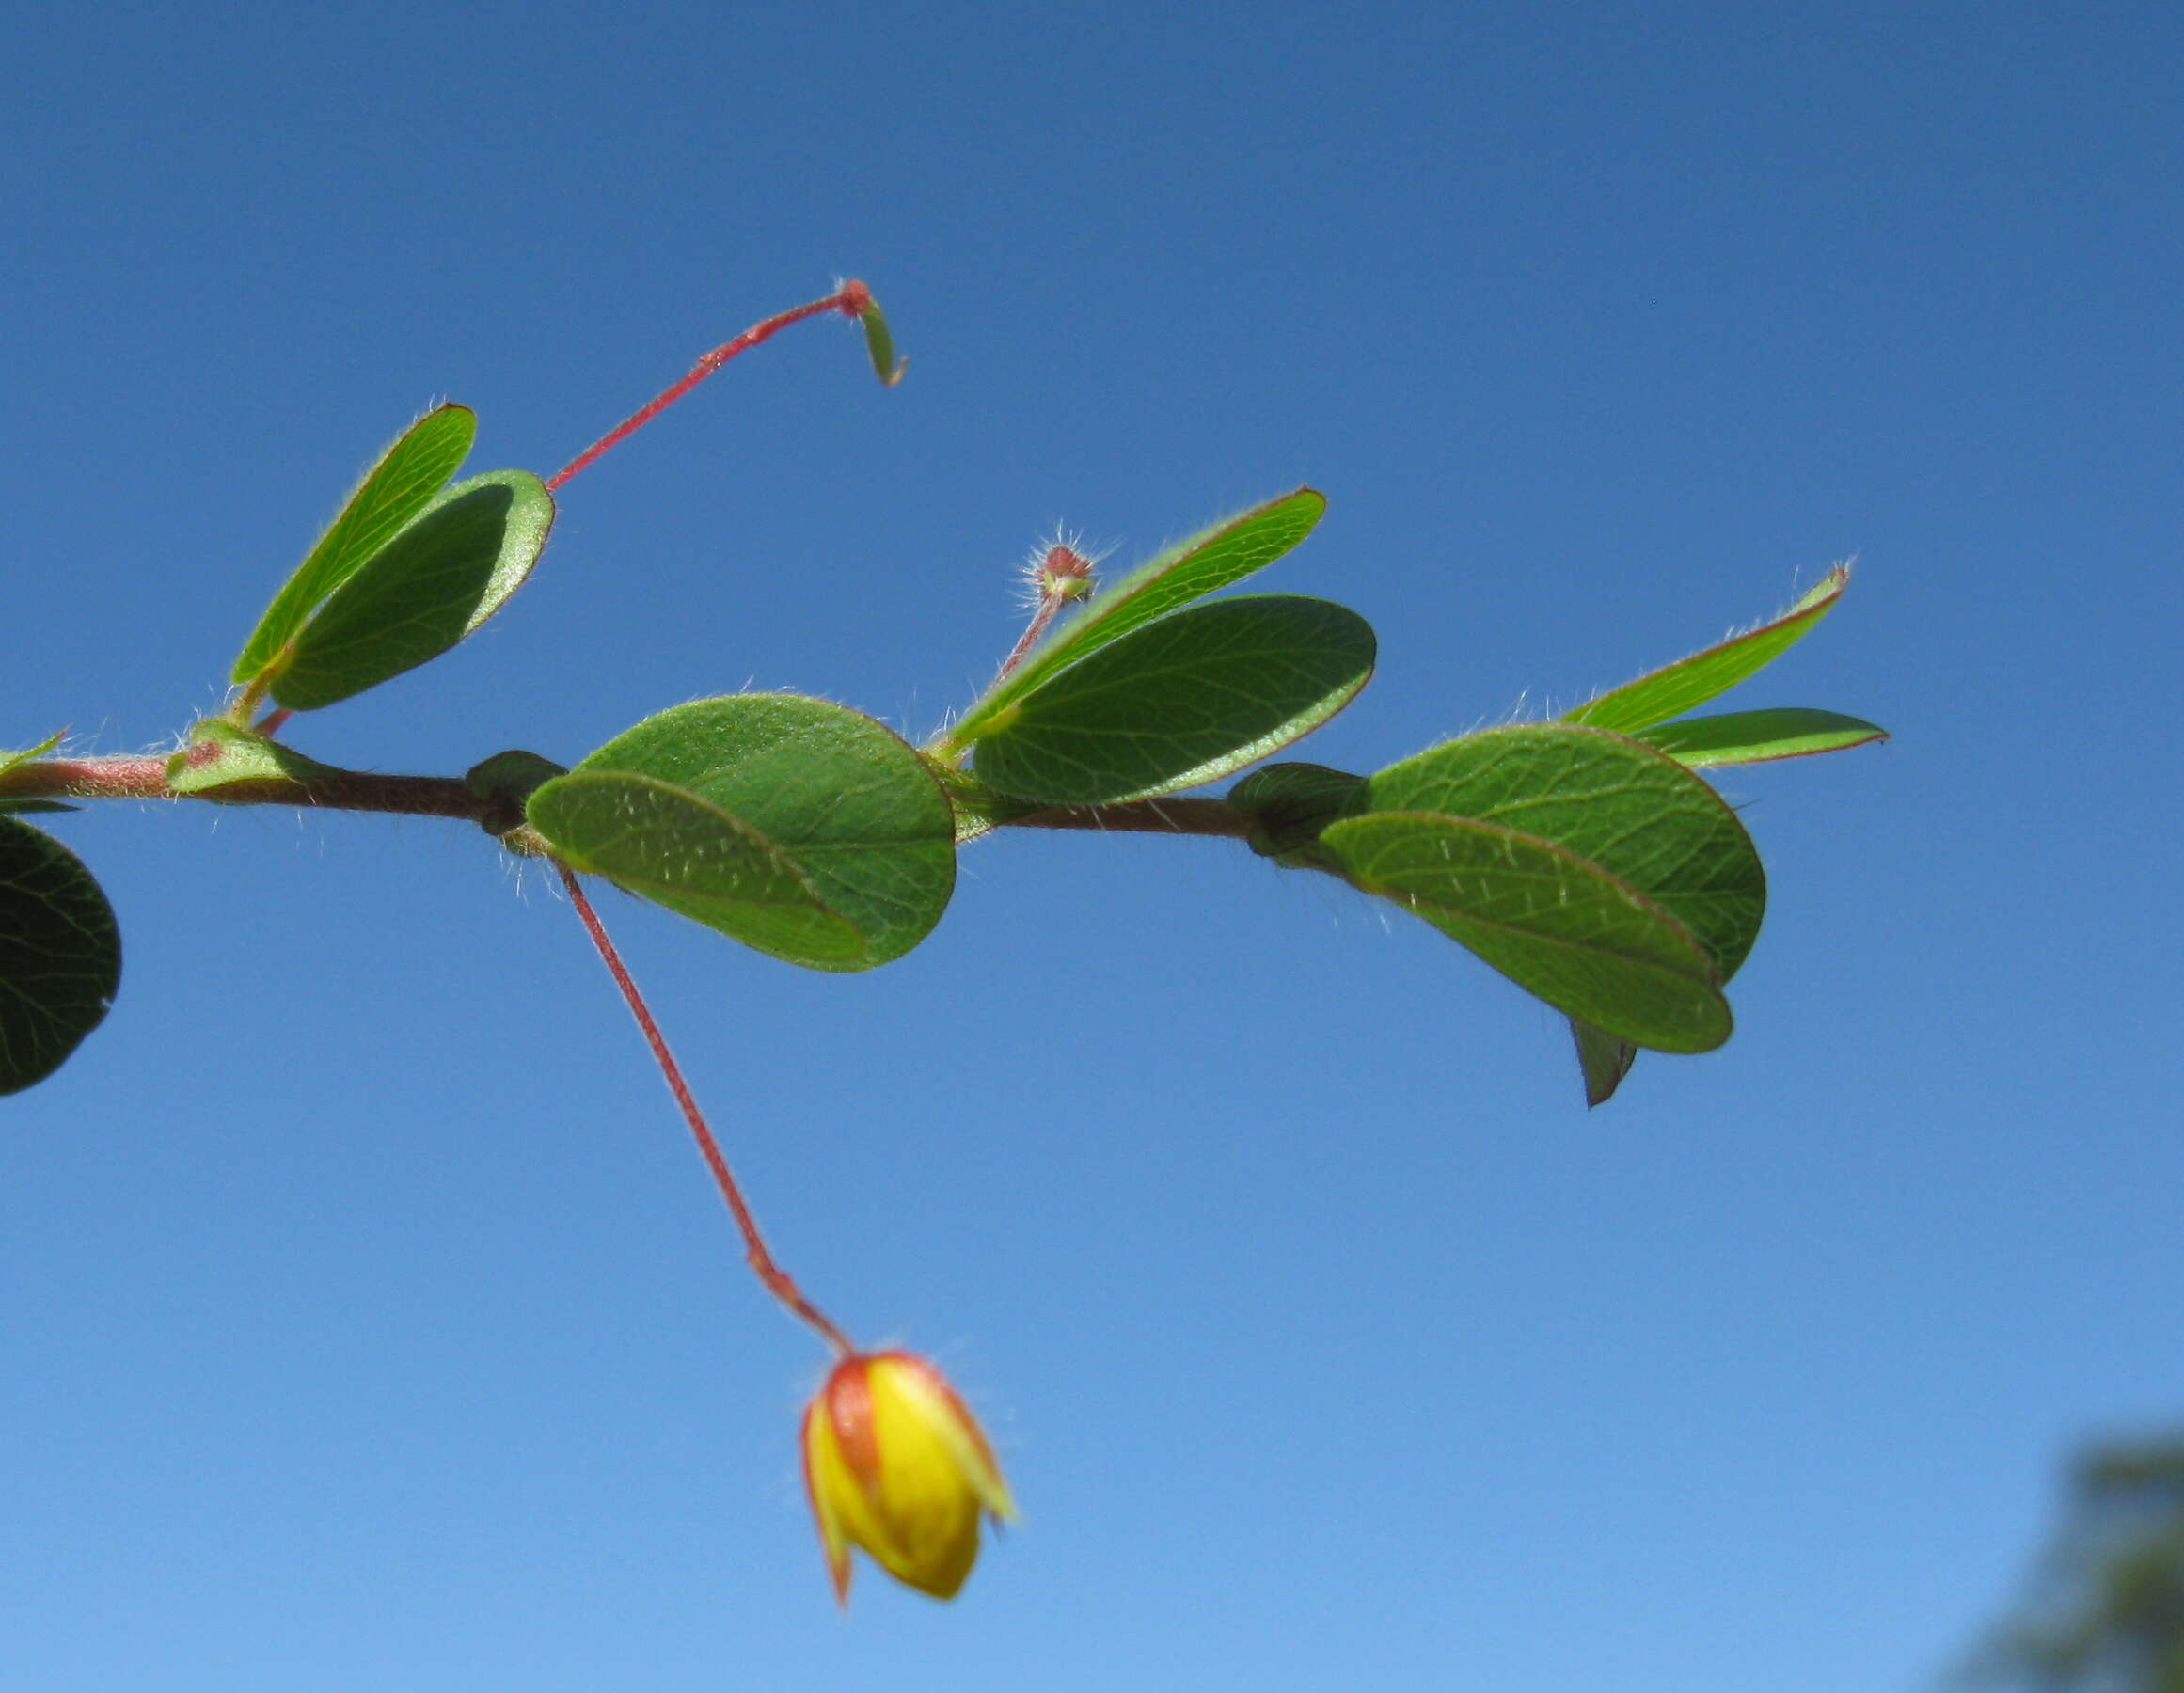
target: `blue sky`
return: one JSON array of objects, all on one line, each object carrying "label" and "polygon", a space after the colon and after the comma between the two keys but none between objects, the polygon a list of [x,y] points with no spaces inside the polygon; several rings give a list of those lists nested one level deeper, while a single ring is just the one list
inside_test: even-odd
[{"label": "blue sky", "polygon": [[883,392],[846,324],[785,334],[570,485],[541,572],[488,631],[448,659],[294,726],[295,743],[333,762],[451,773],[509,745],[570,760],[662,705],[749,686],[821,693],[922,734],[967,700],[1016,632],[1011,568],[1058,521],[1137,557],[1171,535],[1307,480],[1333,508],[1265,586],[1344,599],[1380,629],[1380,675],[1305,755],[1369,769],[1464,728],[1559,707],[1777,607],[1840,556],[1860,559],[1843,609],[1737,703],[1824,704],[1887,723],[1889,747],[1728,776],[1771,871],[1772,908],[1722,1052],[1645,1062],[1609,1108],[1581,1109],[1559,1021],[1434,933],[1219,842],[1018,838],[978,844],[933,940],[867,977],[801,974],[623,898],[605,905],[792,1270],[851,1329],[939,1357],[987,1417],[1027,1518],[945,1608],[864,1574],[838,1616],[798,1493],[792,1426],[820,1356],[756,1290],[633,1031],[555,891],[452,825],[148,805],[59,820],[120,911],[128,973],[108,1023],[0,1129],[0,1689],[1102,1688],[1855,1689],[1922,1686],[2003,1602],[2044,1527],[2072,1443],[2184,1418],[2176,1118],[2176,677],[2183,29],[2173,8],[1999,6],[1189,8],[108,9],[18,22],[0,71],[0,261],[11,403],[0,409],[0,548],[14,638],[0,744],[164,745],[207,709],[248,625],[370,455],[434,398],[480,410],[478,466],[551,469],[718,340],[852,274],[873,284],[912,364]]}]

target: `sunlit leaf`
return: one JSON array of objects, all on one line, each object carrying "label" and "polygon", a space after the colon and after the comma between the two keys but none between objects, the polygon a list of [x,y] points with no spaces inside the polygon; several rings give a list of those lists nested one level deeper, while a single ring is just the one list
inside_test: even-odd
[{"label": "sunlit leaf", "polygon": [[307,782],[331,774],[327,767],[302,754],[222,720],[205,720],[193,727],[188,745],[169,758],[166,769],[167,785],[177,795],[198,795],[217,799],[223,797],[222,790],[233,790],[229,797],[242,801],[250,800],[249,783]]},{"label": "sunlit leaf", "polygon": [[1812,629],[1840,599],[1851,575],[1847,564],[1838,564],[1785,612],[1755,627],[1612,689],[1563,716],[1565,723],[1627,732],[1645,730],[1691,710],[1733,688],[1778,657]]},{"label": "sunlit leaf", "polygon": [[1376,645],[1371,630],[1356,614],[1330,601],[1290,595],[1253,595],[1195,607],[1142,626],[1062,671],[990,722],[977,745],[973,771],[984,783],[1004,794],[1056,804],[1096,803],[1147,797],[1198,785],[1264,758],[1321,724],[1355,696],[1371,673]]},{"label": "sunlit leaf", "polygon": [[1886,738],[1886,730],[1860,719],[1814,708],[1785,707],[1676,720],[1646,730],[1637,737],[1691,768],[1757,763],[1806,756],[1869,744]]},{"label": "sunlit leaf", "polygon": [[1459,738],[1390,767],[1369,778],[1368,804],[1372,811],[1431,812],[1494,824],[1558,844],[1598,866],[1675,917],[1698,940],[1726,983],[1745,958],[1761,925],[1765,898],[1765,872],[1743,825],[1713,788],[1665,755],[1629,738],[1586,728],[1544,723],[1506,727]]},{"label": "sunlit leaf", "polygon": [[320,603],[425,508],[459,467],[470,449],[477,426],[474,413],[460,405],[444,404],[425,414],[388,448],[360,482],[331,526],[276,596],[244,647],[231,672],[234,682],[246,683],[261,674]]},{"label": "sunlit leaf", "polygon": [[960,748],[979,739],[1013,703],[1040,688],[1064,669],[1134,629],[1258,572],[1292,548],[1309,533],[1326,509],[1324,497],[1307,486],[1218,524],[1167,548],[1116,582],[1100,589],[1087,606],[1057,629],[1020,669],[975,703],[950,733],[946,744]]},{"label": "sunlit leaf", "polygon": [[796,695],[753,693],[695,702],[649,718],[530,795],[530,823],[571,866],[598,873],[768,952],[817,969],[863,969],[897,957],[927,934],[948,903],[955,871],[953,808],[926,762],[884,726],[846,707]]},{"label": "sunlit leaf", "polygon": [[352,696],[442,654],[484,623],[524,581],[545,544],[555,514],[552,498],[535,475],[512,469],[471,478],[450,488],[423,514],[361,565],[324,604],[277,657],[271,696],[289,709],[316,709]]},{"label": "sunlit leaf", "polygon": [[1733,1023],[1710,958],[1685,925],[1621,879],[1565,847],[1496,824],[1444,815],[1380,811],[1333,823],[1320,841],[1359,888],[1388,898],[1436,926],[1527,990],[1567,1013],[1626,1041],[1669,1052],[1701,1052],[1723,1043]]},{"label": "sunlit leaf", "polygon": [[119,937],[111,908],[94,878],[72,853],[42,831],[0,815],[0,1094],[18,1092],[49,1076],[104,1017],[118,989],[120,965]]}]

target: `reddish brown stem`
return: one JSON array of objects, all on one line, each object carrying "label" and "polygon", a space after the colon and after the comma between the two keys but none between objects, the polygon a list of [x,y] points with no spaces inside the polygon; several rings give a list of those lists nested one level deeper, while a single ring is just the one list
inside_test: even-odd
[{"label": "reddish brown stem", "polygon": [[1038,604],[1025,629],[1000,666],[994,679],[996,683],[1004,680],[1015,671],[1041,638],[1065,601],[1060,593],[1049,592],[1042,594]]},{"label": "reddish brown stem", "polygon": [[584,892],[578,877],[565,866],[556,865],[575,909],[641,1029],[745,1242],[747,1262],[770,1293],[793,1313],[822,1335],[844,1356],[854,1353],[856,1348],[842,1330],[806,1298],[792,1278],[777,1266],[718,1144],[646,1003]]},{"label": "reddish brown stem", "polygon": [[856,318],[870,305],[871,295],[863,283],[852,279],[830,295],[768,318],[700,357],[689,372],[575,457],[544,483],[548,490],[556,490],[605,453],[675,403],[731,359],[793,324],[832,310]]}]

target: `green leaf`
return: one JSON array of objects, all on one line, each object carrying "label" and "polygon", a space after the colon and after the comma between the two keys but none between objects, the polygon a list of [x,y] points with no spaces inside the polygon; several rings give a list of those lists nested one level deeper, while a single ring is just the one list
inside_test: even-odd
[{"label": "green leaf", "polygon": [[1555,843],[1587,860],[1662,908],[1690,931],[1727,981],[1746,957],[1764,916],[1765,886],[1761,862],[1737,816],[1708,784],[1660,752],[1629,738],[1591,729],[1543,722],[1492,730],[1448,742],[1370,777],[1368,801],[1370,811],[1431,812],[1494,824]]},{"label": "green leaf", "polygon": [[0,799],[0,815],[24,815],[67,813],[81,811],[81,807],[55,800],[37,799]]},{"label": "green leaf", "polygon": [[1357,614],[1328,601],[1290,594],[1235,597],[1172,614],[1103,646],[1046,682],[988,728],[977,745],[973,771],[983,783],[1001,793],[1052,804],[1096,803],[1144,798],[1195,786],[1256,762],[1320,725],[1349,702],[1370,676],[1376,651],[1372,630]]},{"label": "green leaf", "polygon": [[38,829],[0,815],[0,1094],[21,1091],[50,1075],[105,1016],[118,988],[120,964],[119,939],[112,910],[91,874],[69,849]]},{"label": "green leaf", "polygon": [[0,776],[55,749],[67,734],[65,730],[53,734],[33,747],[15,752],[0,752]]},{"label": "green leaf", "polygon": [[1320,839],[1356,887],[1400,904],[1448,934],[1529,992],[1622,1039],[1668,1052],[1710,1051],[1728,1038],[1733,1022],[1709,957],[1690,931],[1672,915],[1616,877],[1561,846],[1505,827],[1464,817],[1420,813],[1379,812],[1330,824]]},{"label": "green leaf", "polygon": [[539,480],[529,472],[506,470],[471,478],[450,488],[419,517],[362,564],[299,631],[273,666],[272,696],[291,710],[315,709],[352,696],[433,658],[473,632],[522,584],[545,545],[554,515],[553,500]]},{"label": "green leaf", "polygon": [[874,370],[883,385],[892,387],[900,381],[907,367],[907,360],[897,356],[886,320],[877,302],[868,298],[861,316]]},{"label": "green leaf", "polygon": [[1226,796],[1229,805],[1252,817],[1255,828],[1248,841],[1254,851],[1280,862],[1291,861],[1313,846],[1324,827],[1359,806],[1367,788],[1367,778],[1314,764],[1294,762],[1268,765],[1245,777]]},{"label": "green leaf", "polygon": [[168,786],[177,795],[201,795],[219,799],[223,788],[269,781],[308,783],[331,773],[328,767],[298,752],[220,719],[198,721],[190,732],[189,745],[170,757],[166,770]]},{"label": "green leaf", "polygon": [[1128,633],[1261,569],[1298,545],[1312,530],[1325,510],[1325,497],[1305,486],[1178,543],[1098,593],[1084,610],[1063,625],[1022,665],[976,702],[945,738],[944,748],[962,749],[981,738],[1013,703],[1039,689],[1064,669]]},{"label": "green leaf", "polygon": [[796,695],[753,694],[698,701],[648,718],[530,796],[528,819],[560,857],[780,957],[815,968],[853,971],[899,957],[927,934],[948,904],[955,874],[953,807],[926,762],[884,726],[846,707]]},{"label": "green leaf", "polygon": [[1838,564],[1784,613],[1751,629],[1604,693],[1561,718],[1565,723],[1627,732],[1648,729],[1706,703],[1750,676],[1780,655],[1811,630],[1839,600],[1851,576],[1848,564]]},{"label": "green leaf", "polygon": [[318,605],[424,509],[458,468],[470,449],[476,430],[476,415],[466,407],[446,403],[423,415],[388,449],[356,487],[331,526],[276,596],[243,648],[232,672],[232,681],[248,684],[261,674]]},{"label": "green leaf", "polygon": [[1648,729],[1638,737],[1691,768],[1765,762],[1810,755],[1868,744],[1887,737],[1887,731],[1863,720],[1820,709],[1789,707],[1681,719]]},{"label": "green leaf", "polygon": [[1589,1108],[1600,1106],[1612,1097],[1635,1063],[1638,1047],[1572,1017],[1569,1023],[1575,1042]]},{"label": "green leaf", "polygon": [[536,789],[527,806],[528,820],[569,867],[606,876],[625,888],[769,954],[813,968],[848,970],[867,967],[867,942],[849,920],[829,910],[813,879],[759,831],[685,788],[633,772],[575,771]]}]

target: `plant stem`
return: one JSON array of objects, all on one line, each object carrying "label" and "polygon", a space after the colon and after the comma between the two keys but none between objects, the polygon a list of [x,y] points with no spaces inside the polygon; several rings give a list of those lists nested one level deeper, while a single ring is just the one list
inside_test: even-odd
[{"label": "plant stem", "polygon": [[752,1212],[698,1104],[644,1000],[573,871],[556,864],[576,910],[640,1027],[745,1242],[747,1262],[767,1289],[791,1312],[821,1334],[839,1353],[847,1357],[857,1350],[843,1331],[808,1300],[796,1284],[773,1260]]},{"label": "plant stem", "polygon": [[549,491],[558,489],[598,458],[676,402],[731,359],[792,324],[832,310],[853,317],[860,316],[870,303],[870,293],[861,281],[851,280],[828,296],[769,317],[727,342],[704,354],[684,376],[575,457],[544,483]]},{"label": "plant stem", "polygon": [[0,799],[213,799],[225,803],[277,804],[352,811],[446,816],[485,825],[494,820],[505,802],[479,798],[462,779],[378,773],[327,767],[308,781],[275,776],[238,781],[200,794],[179,795],[168,785],[166,755],[152,754],[33,760],[0,772]]}]

